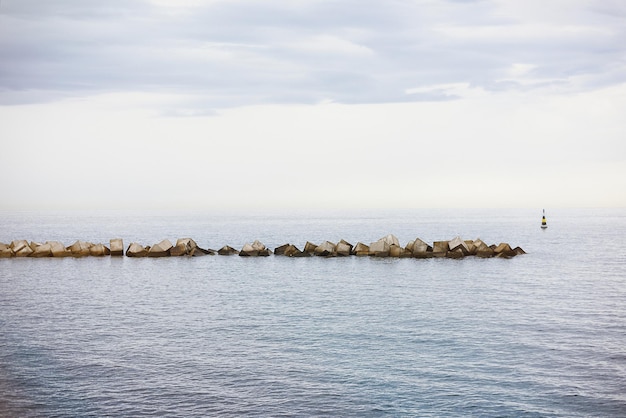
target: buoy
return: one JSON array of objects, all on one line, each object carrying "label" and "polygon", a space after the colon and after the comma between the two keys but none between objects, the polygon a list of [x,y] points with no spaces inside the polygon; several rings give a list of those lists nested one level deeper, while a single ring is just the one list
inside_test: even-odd
[{"label": "buoy", "polygon": [[546,229],[548,227],[547,224],[545,213],[545,209],[543,209],[543,215],[542,219],[541,226],[542,229]]}]

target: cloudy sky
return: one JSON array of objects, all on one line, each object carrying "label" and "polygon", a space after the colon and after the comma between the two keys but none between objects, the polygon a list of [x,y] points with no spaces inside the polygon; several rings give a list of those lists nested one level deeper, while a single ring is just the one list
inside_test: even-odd
[{"label": "cloudy sky", "polygon": [[41,208],[264,208],[577,207],[626,207],[626,2],[619,0],[339,0],[178,0],[0,0],[0,209]]}]

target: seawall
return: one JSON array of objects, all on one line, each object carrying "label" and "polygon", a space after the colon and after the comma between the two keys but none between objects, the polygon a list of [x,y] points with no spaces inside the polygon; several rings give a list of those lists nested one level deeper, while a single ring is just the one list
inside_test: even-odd
[{"label": "seawall", "polygon": [[132,241],[124,251],[123,239],[119,238],[111,239],[108,244],[77,241],[68,247],[57,241],[49,241],[42,243],[24,240],[15,240],[8,244],[0,243],[0,258],[27,257],[33,258],[54,257],[100,257],[107,256],[146,257],[177,257],[184,256],[193,257],[210,255],[260,257],[268,256],[303,257],[317,256],[322,257],[334,257],[357,256],[405,258],[452,258],[457,259],[468,257],[493,258],[510,258],[526,253],[519,247],[514,248],[506,242],[488,245],[480,239],[464,240],[459,237],[449,240],[436,241],[430,244],[418,238],[402,246],[394,235],[390,234],[368,244],[358,242],[354,245],[344,240],[337,242],[325,241],[319,244],[307,241],[302,249],[290,243],[282,245],[271,250],[258,240],[246,244],[240,249],[226,245],[217,250],[200,247],[192,238],[180,238],[174,244],[167,239],[152,245],[143,245]]}]

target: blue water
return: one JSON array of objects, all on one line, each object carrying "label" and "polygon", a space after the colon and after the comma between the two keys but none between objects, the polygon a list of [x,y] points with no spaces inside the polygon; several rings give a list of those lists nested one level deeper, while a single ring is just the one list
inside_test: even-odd
[{"label": "blue water", "polygon": [[548,210],[548,230],[540,230],[540,210],[447,210],[270,213],[137,213],[127,212],[70,213],[4,212],[0,220],[0,243],[22,238],[36,241],[59,240],[68,245],[79,239],[106,243],[116,237],[151,245],[165,238],[193,237],[203,248],[239,247],[258,238],[270,248],[289,242],[303,248],[305,241],[373,241],[391,232],[404,244],[417,237],[429,242],[462,236],[467,239],[481,238],[489,244],[505,241],[529,253],[512,259],[418,259],[239,257],[162,258],[0,259],[0,416],[436,416],[626,416],[626,210]]}]

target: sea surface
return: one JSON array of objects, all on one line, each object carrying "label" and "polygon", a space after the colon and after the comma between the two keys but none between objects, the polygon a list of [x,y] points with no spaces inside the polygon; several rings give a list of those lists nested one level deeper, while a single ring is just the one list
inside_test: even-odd
[{"label": "sea surface", "polygon": [[548,230],[540,230],[541,209],[263,212],[0,212],[0,243],[20,239],[37,241],[58,240],[69,246],[77,239],[108,244],[113,237],[150,246],[164,239],[192,238],[203,248],[237,247],[258,239],[272,249],[282,244],[347,240],[367,244],[391,233],[404,245],[417,237],[429,242],[460,237],[521,246],[528,254],[509,259],[442,259],[308,258],[219,256],[167,258],[0,259],[0,417],[273,416],[348,416],[626,417],[626,209],[548,209]]}]

